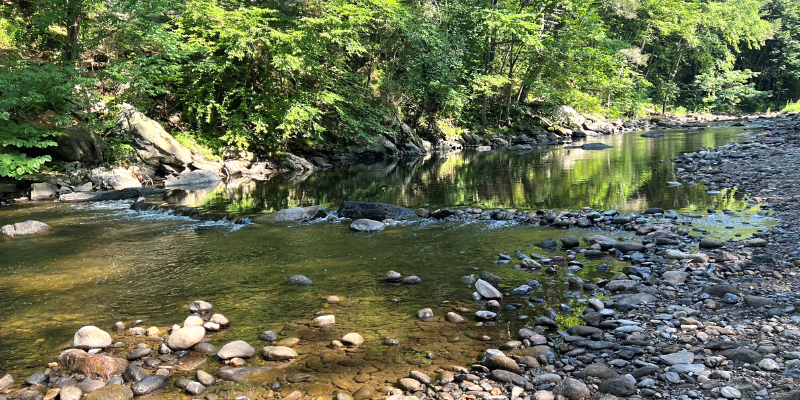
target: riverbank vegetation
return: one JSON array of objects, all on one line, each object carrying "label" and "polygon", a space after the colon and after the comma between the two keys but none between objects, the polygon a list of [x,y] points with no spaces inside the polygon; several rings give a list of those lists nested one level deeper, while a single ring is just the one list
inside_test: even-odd
[{"label": "riverbank vegetation", "polygon": [[[740,112],[779,110],[798,100],[800,89],[800,3],[793,0],[564,0],[474,0],[468,1],[324,0],[186,0],[25,0],[4,3],[0,18],[0,176],[22,176],[51,159],[43,149],[53,145],[60,126],[78,124],[101,134],[107,132],[117,105],[127,101],[168,126],[176,135],[218,153],[231,146],[259,153],[301,148],[331,148],[374,135],[408,135],[433,140],[469,133],[502,133],[514,125],[535,123],[535,115],[547,115],[554,106],[567,104],[582,112],[617,117],[645,116],[647,111]],[[108,137],[105,143],[116,151],[126,148],[121,138]]]}]

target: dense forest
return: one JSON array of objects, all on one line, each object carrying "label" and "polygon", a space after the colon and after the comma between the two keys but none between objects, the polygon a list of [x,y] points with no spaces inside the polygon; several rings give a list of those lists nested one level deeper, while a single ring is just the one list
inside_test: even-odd
[{"label": "dense forest", "polygon": [[649,112],[743,112],[792,109],[800,96],[800,2],[791,0],[173,0],[2,0],[0,15],[0,176],[16,177],[35,171],[52,158],[38,150],[52,145],[60,127],[77,125],[102,135],[111,160],[129,146],[108,130],[119,104],[130,103],[161,122],[183,143],[192,143],[217,152],[232,147],[263,153],[290,149],[339,146],[355,138],[398,134],[402,123],[412,128],[413,134],[431,140],[454,137],[467,131],[485,134],[500,133],[536,115],[545,115],[555,105],[569,105],[583,113],[597,113],[614,118],[644,116]]}]

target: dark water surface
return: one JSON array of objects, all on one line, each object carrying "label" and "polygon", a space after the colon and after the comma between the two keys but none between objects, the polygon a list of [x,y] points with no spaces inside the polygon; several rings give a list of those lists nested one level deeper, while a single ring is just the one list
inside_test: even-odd
[{"label": "dark water surface", "polygon": [[[566,267],[555,276],[521,271],[492,263],[500,252],[544,252],[526,245],[566,234],[588,236],[596,232],[506,225],[498,222],[451,223],[417,222],[373,235],[351,234],[347,225],[318,222],[300,226],[224,226],[218,230],[194,231],[197,226],[211,223],[153,213],[129,212],[128,201],[85,204],[44,203],[0,208],[0,225],[35,218],[54,227],[49,234],[0,241],[0,373],[12,372],[23,378],[54,360],[80,326],[93,324],[109,330],[118,319],[129,324],[138,319],[163,330],[188,316],[188,303],[199,298],[210,302],[233,323],[230,329],[209,339],[217,346],[240,338],[261,349],[258,333],[268,329],[301,338],[299,362],[273,372],[265,379],[280,380],[298,373],[311,373],[312,379],[299,385],[310,393],[326,393],[359,375],[370,375],[366,382],[376,388],[413,369],[431,370],[440,366],[472,363],[484,348],[498,346],[548,307],[572,306],[574,313],[559,315],[559,321],[575,323],[585,303],[581,293],[568,292]],[[651,206],[687,211],[746,207],[740,195],[729,191],[719,195],[707,195],[702,187],[667,188],[665,182],[675,180],[674,165],[658,163],[682,152],[726,143],[742,129],[727,128],[694,133],[668,132],[664,139],[644,139],[633,133],[600,139],[615,148],[595,152],[558,147],[518,154],[504,152],[448,154],[410,163],[348,166],[317,173],[302,182],[286,178],[224,186],[208,192],[179,194],[171,200],[213,209],[250,212],[314,204],[337,207],[342,200],[374,201],[432,209],[457,206],[500,207],[526,209],[578,209],[583,206],[636,212]],[[530,297],[543,299],[545,304],[535,304],[531,299],[508,296],[502,304],[520,303],[523,309],[502,313],[498,323],[478,325],[472,315],[480,308],[470,300],[473,290],[459,279],[485,270],[501,276],[504,293],[535,278],[543,284]],[[694,223],[717,230],[717,236],[748,235],[768,222],[748,211],[736,216],[716,215]],[[367,341],[357,353],[330,349],[325,345],[349,332],[359,332]],[[418,275],[424,282],[418,286],[395,286],[384,282],[385,273],[392,269],[405,275]],[[623,265],[618,261],[609,272],[599,272],[596,267],[611,260],[590,261],[577,275],[590,279],[610,276]],[[321,310],[336,315],[337,326],[321,330],[304,325]],[[465,307],[471,312],[459,312],[469,320],[460,326],[443,321],[444,313]],[[287,285],[288,278],[294,274],[307,275],[315,284],[301,289]],[[416,310],[430,306],[438,318],[428,323],[416,320]],[[220,364],[210,358],[201,368],[213,372]],[[400,340],[399,347],[384,346],[385,336]],[[340,304],[325,304],[328,294],[342,297]],[[613,237],[634,239],[632,235],[615,233]]]}]

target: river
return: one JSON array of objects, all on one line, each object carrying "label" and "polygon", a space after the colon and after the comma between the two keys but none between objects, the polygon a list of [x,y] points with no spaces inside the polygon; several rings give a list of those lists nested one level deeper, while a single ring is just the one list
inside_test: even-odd
[{"label": "river", "polygon": [[[295,385],[310,393],[327,393],[344,385],[380,387],[415,368],[430,372],[439,366],[473,364],[485,348],[495,348],[550,307],[573,310],[559,313],[556,322],[574,324],[585,306],[585,294],[568,291],[566,267],[554,275],[527,272],[495,263],[498,253],[535,252],[551,257],[564,252],[548,253],[532,244],[567,234],[586,236],[597,233],[589,230],[561,230],[496,222],[415,222],[371,235],[350,233],[347,225],[322,221],[301,225],[223,225],[221,229],[195,231],[196,226],[212,224],[153,212],[138,213],[128,210],[129,201],[77,204],[41,203],[0,207],[0,225],[33,219],[52,225],[52,232],[27,238],[0,239],[0,373],[13,372],[22,378],[54,361],[80,326],[95,325],[110,331],[116,321],[166,328],[183,321],[193,300],[203,299],[231,320],[231,327],[209,339],[217,348],[231,340],[245,340],[260,349],[259,333],[265,329],[300,338],[299,361],[264,378],[268,381],[303,380]],[[681,153],[728,143],[744,128],[723,127],[694,132],[666,130],[664,138],[644,138],[635,133],[592,139],[611,145],[611,149],[591,151],[558,146],[518,154],[503,151],[438,154],[414,161],[342,166],[307,177],[285,176],[262,182],[241,181],[210,190],[171,194],[172,202],[216,210],[244,213],[320,204],[333,210],[344,200],[382,202],[413,208],[462,207],[573,210],[588,207],[639,213],[650,206],[709,215],[693,224],[711,230],[717,238],[747,235],[771,223],[746,207],[743,194],[730,190],[711,195],[701,186],[667,187],[666,182],[675,180],[675,164],[661,162]],[[502,312],[498,322],[477,324],[473,315],[479,308],[471,300],[474,289],[462,282],[461,276],[477,275],[483,270],[499,275],[504,293],[532,280],[542,283],[529,298],[510,297],[503,302],[519,308]],[[609,278],[625,264],[613,259],[585,260],[585,267],[574,274],[587,279]],[[357,352],[337,352],[326,345],[348,332],[358,332],[367,340]],[[383,278],[388,270],[421,277],[422,285],[389,285]],[[336,314],[337,326],[321,330],[308,328],[307,323],[320,312]],[[297,274],[308,276],[315,283],[306,287],[289,286],[288,277]],[[428,323],[417,320],[416,310],[430,307],[437,318]],[[469,321],[451,325],[442,318],[449,311],[457,311]],[[213,373],[220,363],[210,359],[200,367]],[[615,232],[610,236],[635,240],[633,233]],[[325,297],[339,295],[341,302],[327,305]],[[399,340],[399,346],[384,345],[386,337]],[[613,263],[609,271],[599,271],[597,265]],[[733,215],[723,214],[722,209],[741,210]]]}]

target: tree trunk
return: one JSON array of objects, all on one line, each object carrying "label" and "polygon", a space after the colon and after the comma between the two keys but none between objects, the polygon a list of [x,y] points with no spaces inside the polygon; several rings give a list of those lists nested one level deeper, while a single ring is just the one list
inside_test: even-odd
[{"label": "tree trunk", "polygon": [[83,13],[82,4],[82,0],[70,0],[68,3],[67,30],[67,39],[66,48],[64,54],[67,61],[74,61],[79,58],[81,51],[79,42],[80,36],[80,28],[82,21]]}]

